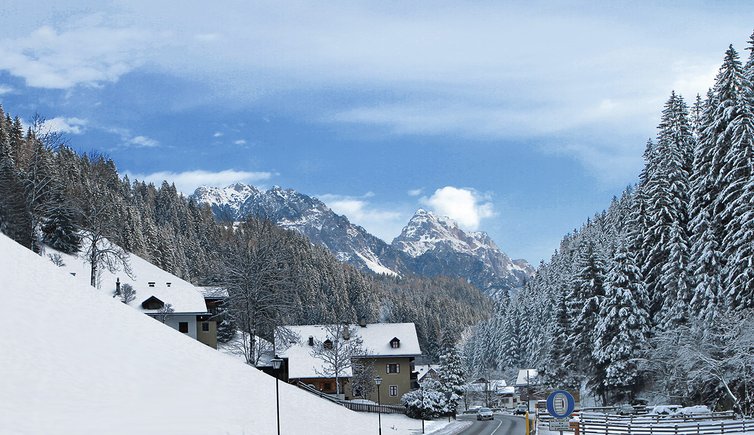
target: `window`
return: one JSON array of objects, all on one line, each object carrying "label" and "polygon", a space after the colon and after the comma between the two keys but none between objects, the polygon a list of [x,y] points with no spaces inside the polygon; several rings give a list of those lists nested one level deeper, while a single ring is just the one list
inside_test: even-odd
[{"label": "window", "polygon": [[328,350],[333,349],[333,342],[330,340],[328,339],[323,342],[323,347]]},{"label": "window", "polygon": [[324,382],[322,385],[322,391],[328,391],[332,390],[332,384],[328,382]]},{"label": "window", "polygon": [[179,331],[182,333],[188,333],[188,322],[179,322]]},{"label": "window", "polygon": [[155,282],[148,282],[148,286],[151,287],[155,287]]},{"label": "window", "polygon": [[171,282],[167,282],[166,285],[167,287],[171,287]]},{"label": "window", "polygon": [[386,373],[390,374],[393,373],[400,373],[400,365],[398,364],[387,364],[386,367]]},{"label": "window", "polygon": [[389,395],[392,397],[394,397],[398,396],[398,386],[396,385],[390,385],[389,388]]},{"label": "window", "polygon": [[210,328],[209,322],[203,322],[202,325],[202,331],[205,332],[209,332]]},{"label": "window", "polygon": [[390,343],[391,348],[392,348],[396,349],[400,347],[400,340],[396,337],[391,340]]}]

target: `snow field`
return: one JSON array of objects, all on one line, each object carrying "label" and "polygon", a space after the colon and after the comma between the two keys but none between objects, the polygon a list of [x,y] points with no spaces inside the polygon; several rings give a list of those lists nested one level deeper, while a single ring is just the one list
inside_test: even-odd
[{"label": "snow field", "polygon": [[[5,326],[0,338],[0,434],[174,434],[263,435],[276,433],[275,379],[200,343],[112,298],[110,294],[85,285],[44,259],[0,234],[0,297],[3,301]],[[356,413],[315,397],[287,384],[280,383],[281,434],[352,435],[377,431],[377,415]],[[401,416],[383,416],[383,431],[398,435],[420,432],[421,422]]]}]

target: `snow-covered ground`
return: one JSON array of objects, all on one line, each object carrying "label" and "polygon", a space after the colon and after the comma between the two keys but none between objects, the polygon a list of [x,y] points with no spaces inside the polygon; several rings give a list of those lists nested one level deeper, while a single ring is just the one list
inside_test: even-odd
[{"label": "snow-covered ground", "polygon": [[[47,260],[32,253],[0,234],[0,297],[2,301],[4,326],[0,339],[0,434],[223,434],[271,434],[276,432],[275,379],[249,367],[236,359],[208,347],[112,298],[111,294],[85,285]],[[377,415],[353,412],[318,398],[289,385],[280,383],[281,433],[306,434],[349,435],[369,432],[377,427]],[[421,421],[386,414],[383,418],[383,433],[398,435],[420,433]],[[448,423],[445,419],[427,425],[435,433]]]}]

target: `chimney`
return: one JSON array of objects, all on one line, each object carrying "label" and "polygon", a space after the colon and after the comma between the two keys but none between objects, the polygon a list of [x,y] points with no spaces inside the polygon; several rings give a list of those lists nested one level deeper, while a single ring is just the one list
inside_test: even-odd
[{"label": "chimney", "polygon": [[367,325],[366,320],[364,318],[360,318],[362,319],[359,319],[359,326],[365,328]]},{"label": "chimney", "polygon": [[350,338],[350,328],[347,326],[349,325],[344,325],[344,328],[342,334],[344,340],[349,340]]},{"label": "chimney", "polygon": [[308,345],[310,346],[314,346],[314,338],[313,336],[309,336],[308,341]]},{"label": "chimney", "polygon": [[116,279],[115,295],[120,295],[120,288],[121,284],[119,278],[118,276]]}]

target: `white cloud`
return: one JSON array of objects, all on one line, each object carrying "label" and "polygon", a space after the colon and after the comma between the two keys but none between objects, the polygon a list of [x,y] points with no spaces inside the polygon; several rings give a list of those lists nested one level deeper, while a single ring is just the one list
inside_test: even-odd
[{"label": "white cloud", "polygon": [[62,117],[56,117],[44,121],[42,128],[47,131],[52,132],[75,134],[77,135],[83,133],[88,122],[86,119],[77,118],[75,117],[68,118]]},{"label": "white cloud", "polygon": [[476,190],[465,188],[458,188],[451,186],[446,186],[435,191],[433,195],[429,198],[425,197],[420,200],[421,203],[431,208],[436,214],[449,217],[454,220],[462,227],[471,230],[478,230],[482,219],[489,218],[495,216],[493,205],[485,195],[481,195]]},{"label": "white cloud", "polygon": [[5,85],[0,85],[0,95],[5,95],[14,92],[14,90],[12,87]]},{"label": "white cloud", "polygon": [[153,183],[159,185],[165,180],[170,183],[174,183],[179,191],[185,194],[192,194],[199,186],[226,186],[238,182],[243,182],[251,184],[256,182],[269,180],[274,174],[271,172],[258,172],[238,171],[230,169],[216,172],[201,170],[178,172],[163,171],[145,174],[126,172],[131,180],[140,180]]},{"label": "white cloud", "polygon": [[142,135],[131,137],[131,138],[125,141],[127,145],[139,148],[153,148],[159,146],[159,142],[156,140]]},{"label": "white cloud", "polygon": [[[295,105],[296,113],[321,122],[375,127],[393,134],[454,135],[477,138],[508,139],[555,137],[563,134],[610,138],[617,128],[632,138],[652,136],[659,117],[659,107],[673,88],[682,93],[690,103],[697,92],[704,94],[728,43],[743,40],[750,30],[751,5],[738,2],[710,7],[700,3],[681,8],[660,3],[629,4],[605,7],[598,2],[580,2],[576,5],[553,3],[541,8],[507,2],[478,3],[473,7],[447,2],[416,2],[396,10],[389,2],[376,4],[335,0],[321,4],[294,1],[286,5],[285,13],[270,3],[251,2],[236,6],[186,2],[178,9],[169,3],[146,0],[119,2],[111,9],[94,1],[90,5],[72,4],[77,13],[55,16],[52,0],[15,20],[10,16],[13,38],[0,39],[0,68],[25,79],[29,86],[67,88],[80,84],[102,85],[138,68],[169,75],[193,83],[208,83],[210,97],[192,92],[190,104],[202,104],[204,99],[226,98],[238,104],[256,104],[261,97]],[[588,158],[623,153],[625,145],[616,140],[583,140],[576,146],[562,146],[557,149],[606,174],[628,172]],[[328,98],[346,92],[354,98]],[[619,165],[625,158],[613,159]]]},{"label": "white cloud", "polygon": [[233,142],[236,145],[245,145],[247,143],[246,140],[242,139],[240,139]]},{"label": "white cloud", "polygon": [[407,194],[410,196],[414,197],[419,196],[423,193],[424,189],[422,188],[416,188],[418,189],[413,189],[408,191]]},{"label": "white cloud", "polygon": [[89,26],[93,23],[86,23],[88,26],[72,28],[60,31],[46,25],[38,28],[27,36],[15,39],[0,39],[0,69],[9,71],[12,75],[23,78],[28,86],[55,89],[68,89],[80,84],[93,85],[116,81],[123,75],[142,65],[148,56],[150,45],[154,45],[157,35],[138,28],[117,28],[101,25]]},{"label": "white cloud", "polygon": [[218,138],[223,136],[224,135],[223,132],[218,131],[213,134],[213,137]]},{"label": "white cloud", "polygon": [[356,197],[333,194],[326,194],[317,196],[321,200],[337,214],[344,215],[348,218],[350,222],[363,227],[372,234],[389,243],[392,239],[398,235],[407,221],[409,216],[402,212],[391,208],[379,208],[365,199],[374,197],[374,193],[369,192],[362,196]]}]

